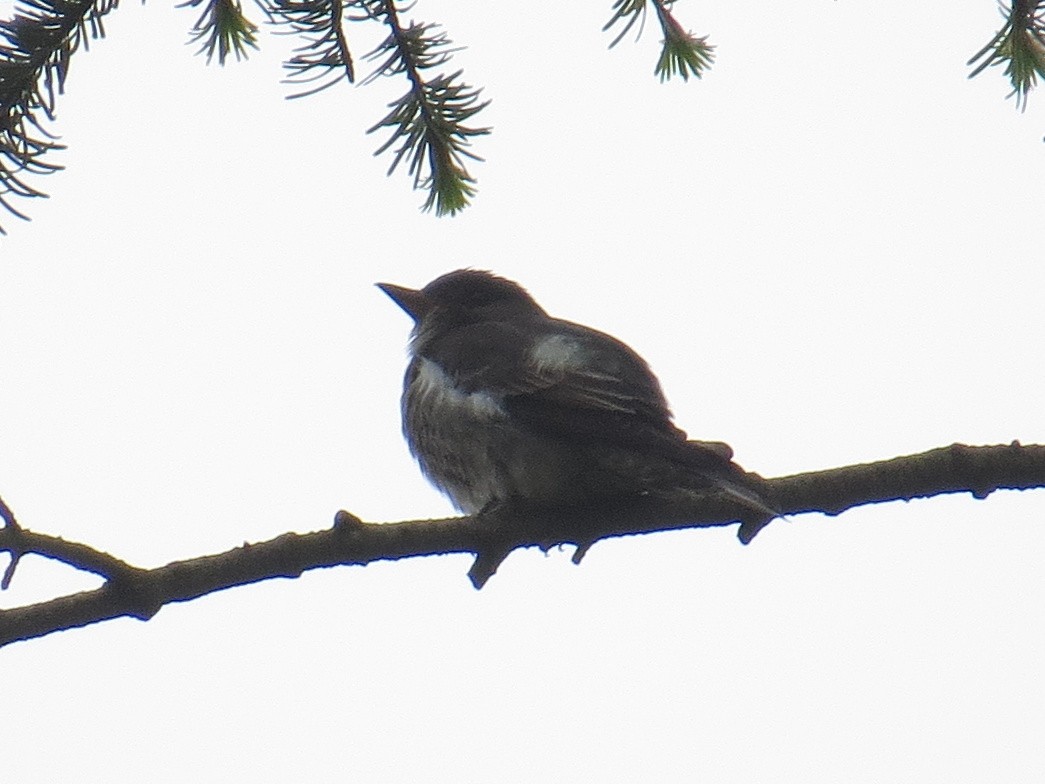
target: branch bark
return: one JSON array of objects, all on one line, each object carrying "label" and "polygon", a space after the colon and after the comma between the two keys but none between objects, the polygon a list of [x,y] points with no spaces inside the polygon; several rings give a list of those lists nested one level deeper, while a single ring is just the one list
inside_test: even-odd
[{"label": "branch bark", "polygon": [[[722,526],[743,522],[739,536],[748,542],[766,521],[745,519],[741,508],[719,497],[686,495],[637,498],[633,503],[604,508],[540,510],[512,508],[481,516],[371,524],[341,510],[330,529],[304,534],[288,533],[271,540],[149,569],[136,567],[92,547],[24,529],[0,499],[4,527],[0,529],[0,551],[11,554],[10,574],[17,559],[27,554],[41,555],[102,576],[106,581],[100,588],[0,612],[0,646],[121,616],[149,619],[168,603],[188,601],[223,589],[279,577],[294,578],[311,569],[450,553],[470,553],[476,556],[468,577],[480,589],[511,550],[535,546],[546,549],[563,544],[575,544],[575,563],[599,539],[677,529]],[[1045,446],[1013,444],[975,447],[957,444],[894,459],[764,480],[783,514],[791,517],[813,512],[835,515],[859,505],[967,492],[980,499],[999,489],[1045,488]]]}]

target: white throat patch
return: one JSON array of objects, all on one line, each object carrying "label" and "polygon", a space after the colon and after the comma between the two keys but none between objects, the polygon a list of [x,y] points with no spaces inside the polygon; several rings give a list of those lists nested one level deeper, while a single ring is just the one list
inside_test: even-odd
[{"label": "white throat patch", "polygon": [[460,410],[460,415],[468,417],[478,417],[501,418],[506,415],[501,400],[487,392],[480,391],[472,392],[465,392],[456,387],[450,378],[439,365],[421,356],[418,365],[418,372],[415,382],[424,406],[447,407]]}]

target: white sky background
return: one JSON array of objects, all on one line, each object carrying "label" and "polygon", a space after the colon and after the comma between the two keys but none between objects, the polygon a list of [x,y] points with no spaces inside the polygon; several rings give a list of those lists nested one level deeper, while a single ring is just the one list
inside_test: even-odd
[{"label": "white sky background", "polygon": [[[463,51],[453,63],[490,98],[476,205],[454,220],[420,213],[404,173],[385,178],[389,158],[370,156],[383,138],[365,135],[403,84],[337,89],[288,103],[278,63],[292,41],[267,35],[250,63],[210,69],[183,44],[197,11],[131,3],[106,19],[108,37],[75,57],[55,128],[68,146],[65,172],[36,181],[52,198],[17,204],[34,222],[4,221],[11,235],[0,241],[0,492],[26,527],[89,543],[146,567],[327,525],[340,507],[373,522],[445,516],[450,505],[422,480],[399,435],[398,400],[409,320],[372,282],[419,285],[457,266],[486,267],[523,282],[550,312],[609,331],[639,349],[659,374],[681,425],[694,437],[729,440],[743,466],[769,476],[887,458],[953,443],[1043,442],[1045,93],[1017,114],[998,70],[968,82],[965,62],[1001,24],[992,0],[957,4],[832,2],[747,5],[679,2],[678,17],[718,45],[716,67],[700,83],[659,85],[652,75],[659,39],[651,17],[644,40],[606,51],[610,3],[424,2],[405,16],[443,22]],[[774,523],[745,549],[728,528],[603,541],[575,568],[566,552],[514,552],[482,593],[470,588],[466,556],[310,572],[165,608],[149,623],[122,619],[3,648],[3,781],[720,782],[1040,782],[1045,774],[1045,641],[1042,624],[1045,493],[1039,491],[894,504]],[[9,607],[98,584],[57,565],[27,557],[0,603]],[[360,55],[380,33],[351,30]]]}]

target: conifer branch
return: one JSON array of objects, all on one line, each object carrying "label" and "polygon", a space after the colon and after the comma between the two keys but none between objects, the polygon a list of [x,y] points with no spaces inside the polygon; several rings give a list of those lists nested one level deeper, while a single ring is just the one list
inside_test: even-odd
[{"label": "conifer branch", "polygon": [[[707,37],[698,37],[686,31],[673,15],[670,10],[676,0],[648,0],[653,6],[663,34],[662,49],[653,73],[663,82],[677,75],[686,81],[692,76],[699,79],[711,65],[714,59],[713,46],[707,43]],[[647,8],[647,0],[615,0],[611,19],[604,25],[603,30],[607,31],[617,26],[621,28],[610,44],[610,48],[614,48],[636,23],[640,23],[636,39],[642,36]]]},{"label": "conifer branch", "polygon": [[707,44],[707,37],[697,37],[685,30],[670,12],[669,8],[675,0],[651,0],[656,10],[664,36],[662,43],[662,51],[654,72],[662,82],[670,80],[676,73],[686,82],[691,75],[699,80],[712,63],[714,46]]},{"label": "conifer branch", "polygon": [[1005,64],[1005,73],[1014,89],[1007,97],[1016,96],[1016,105],[1021,111],[1026,109],[1029,93],[1036,85],[1038,78],[1045,80],[1045,3],[1041,0],[1016,0],[1009,5],[999,1],[999,9],[1007,21],[986,46],[969,59],[967,66],[982,61],[970,74],[969,79],[976,76],[990,66]]},{"label": "conifer branch", "polygon": [[288,98],[308,96],[332,86],[344,79],[351,83],[355,80],[354,63],[345,31],[345,6],[358,8],[365,13],[350,19],[357,21],[370,18],[364,2],[358,0],[258,0],[274,24],[285,24],[289,29],[285,33],[298,35],[305,41],[283,65],[291,75],[284,81],[294,84],[321,82],[303,92],[292,94]]},{"label": "conifer branch", "polygon": [[27,218],[11,204],[10,197],[45,197],[43,193],[22,180],[23,174],[48,174],[63,167],[44,159],[51,153],[64,148],[46,128],[45,124],[53,121],[56,97],[63,92],[70,57],[82,45],[87,49],[89,40],[104,37],[102,18],[117,6],[119,0],[21,0],[10,19],[0,21],[0,206],[18,217]]},{"label": "conifer branch", "polygon": [[646,12],[646,0],[615,0],[613,7],[614,14],[608,22],[602,28],[604,32],[611,30],[616,25],[621,24],[622,28],[609,45],[609,48],[614,48],[637,22],[641,22],[636,40],[640,37],[644,27]]},{"label": "conifer branch", "polygon": [[204,10],[190,32],[192,42],[202,42],[197,54],[206,53],[208,65],[217,52],[219,65],[224,65],[229,55],[234,53],[237,60],[246,59],[247,55],[246,46],[257,50],[256,34],[257,28],[243,13],[238,0],[187,0],[178,7],[198,7],[205,4]]},{"label": "conifer branch", "polygon": [[[394,0],[256,0],[270,19],[305,41],[285,63],[290,83],[317,83],[289,97],[307,96],[343,80],[355,81],[355,69],[345,29],[348,21],[375,21],[387,27],[390,34],[367,58],[380,62],[366,82],[381,76],[406,76],[409,91],[388,106],[391,111],[369,131],[388,129],[392,135],[376,152],[395,148],[389,174],[405,160],[415,188],[429,191],[423,209],[451,215],[464,208],[475,193],[475,181],[465,166],[466,159],[483,160],[469,149],[473,137],[489,133],[489,128],[466,125],[489,102],[480,100],[480,90],[460,82],[461,71],[431,77],[427,71],[447,64],[456,49],[434,23],[401,24]],[[0,208],[25,219],[12,203],[16,197],[45,197],[25,180],[26,175],[47,174],[63,167],[52,161],[53,153],[64,148],[45,126],[54,120],[56,95],[62,94],[71,54],[104,34],[103,17],[118,6],[119,0],[17,0],[12,18],[0,22]],[[992,65],[1004,64],[1020,109],[1025,109],[1029,93],[1045,75],[1045,0],[1001,0],[1005,25],[970,62],[973,77]],[[707,39],[688,33],[672,14],[675,0],[614,0],[612,15],[603,30],[615,30],[611,48],[638,24],[640,34],[651,3],[663,35],[662,48],[654,72],[661,79],[701,77],[715,57]],[[203,9],[190,34],[208,60],[243,59],[250,48],[257,48],[257,27],[244,15],[239,0],[186,0],[183,5]]]},{"label": "conifer branch", "polygon": [[382,18],[390,31],[385,40],[366,56],[368,60],[380,62],[364,83],[369,83],[382,76],[405,75],[411,85],[404,95],[389,104],[391,111],[367,132],[389,129],[392,135],[374,154],[379,154],[397,144],[389,171],[390,175],[404,158],[408,158],[408,173],[413,177],[415,189],[428,190],[429,194],[421,209],[427,210],[434,208],[437,215],[454,214],[467,206],[475,191],[475,180],[465,168],[464,159],[483,160],[468,149],[471,137],[488,134],[488,127],[469,127],[463,124],[489,104],[479,100],[480,90],[458,81],[463,71],[426,79],[426,72],[445,64],[458,49],[452,48],[450,39],[433,24],[411,22],[406,28],[401,24],[394,0],[367,0],[373,18]]}]

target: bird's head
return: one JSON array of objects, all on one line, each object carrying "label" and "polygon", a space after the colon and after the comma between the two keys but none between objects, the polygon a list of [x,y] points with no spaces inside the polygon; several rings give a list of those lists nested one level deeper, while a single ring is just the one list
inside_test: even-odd
[{"label": "bird's head", "polygon": [[525,315],[545,315],[544,311],[519,284],[483,270],[463,269],[445,274],[418,290],[388,283],[380,283],[376,285],[414,319],[417,331],[426,331],[437,325],[443,328]]}]

